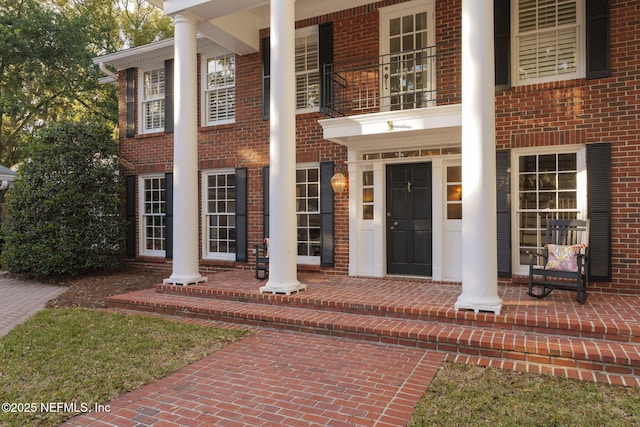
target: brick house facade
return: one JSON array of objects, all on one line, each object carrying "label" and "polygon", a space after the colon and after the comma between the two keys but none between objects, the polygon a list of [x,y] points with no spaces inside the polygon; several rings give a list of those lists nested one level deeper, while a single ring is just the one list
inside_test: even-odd
[{"label": "brick house facade", "polygon": [[[464,85],[461,72],[462,0],[383,0],[356,5],[296,20],[297,36],[310,37],[317,74],[297,91],[305,105],[296,116],[298,270],[340,275],[377,276],[404,274],[432,277],[435,282],[460,282],[462,197],[460,116],[461,95]],[[495,126],[497,195],[498,281],[519,283],[526,272],[519,261],[526,250],[538,248],[547,217],[591,219],[592,290],[621,293],[640,293],[640,223],[638,219],[640,64],[640,8],[636,2],[619,0],[578,1],[558,0],[554,2],[553,42],[546,41],[545,13],[525,0],[495,0],[494,7],[496,63]],[[199,263],[202,273],[231,268],[253,269],[253,246],[267,237],[270,125],[268,117],[268,24],[260,25],[258,49],[238,55],[205,37],[198,38],[198,117],[197,140],[199,184]],[[130,224],[127,252],[131,263],[170,269],[172,254],[172,222],[171,181],[174,168],[173,101],[173,41],[165,41],[95,58],[118,70],[121,173],[127,180],[127,214]],[[427,241],[417,236],[412,248],[398,248],[400,238],[389,230],[395,204],[393,174],[416,177],[406,183],[407,193],[420,194],[418,174],[428,174],[427,197],[429,229]],[[233,92],[210,101],[207,70],[230,65],[216,58],[233,55]],[[330,176],[342,169],[349,178],[349,191],[335,194],[328,185]],[[394,43],[401,43],[426,39],[426,45],[400,48],[402,59],[386,60],[393,57]],[[232,99],[224,119],[207,123],[212,111]],[[147,85],[152,98],[158,78],[164,81],[159,96],[145,104]],[[158,132],[143,129],[155,118],[165,122]],[[415,257],[416,269],[406,270],[404,257]],[[549,46],[553,43],[554,63],[547,65]],[[403,19],[413,20],[411,32],[405,32]],[[400,25],[400,39],[394,41],[395,25]],[[532,36],[525,31],[533,25],[540,30]],[[526,56],[536,49],[535,66]],[[394,61],[401,61],[405,71],[394,68]],[[423,9],[427,13],[424,23],[418,17]],[[427,258],[428,268],[423,270],[421,258]],[[412,211],[414,224],[422,220]],[[158,100],[165,110],[157,114]]]}]

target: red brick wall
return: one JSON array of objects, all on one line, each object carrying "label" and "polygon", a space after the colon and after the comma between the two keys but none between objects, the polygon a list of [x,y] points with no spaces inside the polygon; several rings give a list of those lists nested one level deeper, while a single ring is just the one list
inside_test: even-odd
[{"label": "red brick wall", "polygon": [[593,289],[616,292],[627,292],[640,293],[640,187],[639,183],[640,149],[639,133],[640,129],[640,25],[637,2],[612,0],[611,5],[611,77],[592,80],[580,79],[562,82],[518,87],[511,90],[497,93],[496,106],[497,148],[514,148],[607,142],[612,144],[612,283],[593,283]]},{"label": "red brick wall", "polygon": [[[640,186],[639,182],[640,156],[640,119],[638,111],[640,104],[640,22],[637,1],[611,0],[611,77],[594,80],[581,79],[554,83],[518,87],[496,93],[497,148],[502,149],[570,144],[609,142],[613,144],[613,178],[612,187],[613,209],[613,283],[597,283],[594,288],[611,291],[640,293]],[[199,128],[200,169],[222,166],[248,167],[249,182],[249,245],[262,239],[262,167],[268,164],[269,123],[262,120],[261,54],[237,56],[237,115],[235,124]],[[378,8],[403,2],[388,0],[299,22],[298,28],[330,21],[334,23],[334,60],[338,62],[348,59],[376,57],[379,53],[379,21]],[[154,134],[125,139],[124,73],[120,75],[120,139],[124,173],[162,172],[171,170],[172,156],[172,135]],[[317,120],[323,117],[319,113],[297,116],[297,156],[299,162],[333,160],[340,166],[346,158],[346,148],[324,140]],[[438,0],[436,4],[437,43],[459,42],[461,29],[461,0]],[[347,194],[336,194],[336,267],[319,269],[327,273],[346,274],[348,267],[348,205]],[[450,63],[452,84],[460,87],[460,63]],[[251,254],[246,268],[251,267],[254,258]]]},{"label": "red brick wall", "polygon": [[[263,238],[262,210],[262,169],[269,164],[269,122],[262,119],[262,66],[260,53],[236,57],[236,119],[234,124],[207,127],[199,126],[199,170],[222,167],[248,167],[248,239],[250,249]],[[326,22],[334,22],[334,61],[357,57],[366,58],[376,57],[379,53],[378,29],[379,25],[378,8],[403,1],[386,0],[377,3],[298,22],[296,26],[301,28]],[[120,139],[123,175],[171,171],[173,154],[172,134],[158,133],[125,138],[126,114],[124,73],[120,73]],[[322,129],[317,121],[325,116],[318,113],[297,115],[297,162],[317,162],[329,160],[336,162],[336,168],[346,167],[346,148],[323,139]],[[348,274],[348,193],[335,194],[335,268],[306,267],[332,274]],[[250,250],[249,263],[238,263],[202,261],[203,272],[220,268],[252,268],[254,257]],[[165,260],[158,260],[158,267],[166,268]],[[143,260],[147,266],[153,260],[146,256]],[[262,36],[268,35],[268,31],[263,31]]]}]

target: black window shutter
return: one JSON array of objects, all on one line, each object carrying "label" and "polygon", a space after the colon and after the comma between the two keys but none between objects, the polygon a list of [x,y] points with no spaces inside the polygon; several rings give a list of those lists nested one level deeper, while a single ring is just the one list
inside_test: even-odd
[{"label": "black window shutter", "polygon": [[125,188],[126,232],[126,256],[135,257],[136,253],[136,176],[132,175],[128,175],[125,179]]},{"label": "black window shutter", "polygon": [[335,226],[334,219],[334,192],[330,182],[334,172],[334,161],[320,162],[320,191],[321,241],[321,265],[327,267],[331,267],[335,265],[334,257],[335,240],[334,233]]},{"label": "black window shutter", "polygon": [[611,267],[611,144],[607,143],[587,144],[587,178],[588,216],[590,223],[589,249],[590,253],[590,280],[605,282],[611,281],[612,272]]},{"label": "black window shutter", "polygon": [[135,134],[135,68],[130,68],[126,70],[126,137],[129,138],[133,137]]},{"label": "black window shutter", "polygon": [[166,229],[165,252],[166,259],[172,259],[173,255],[173,173],[165,173],[165,225]]},{"label": "black window shutter", "polygon": [[320,79],[320,111],[323,112],[332,107],[333,102],[333,98],[331,80],[331,76],[327,77],[325,74],[327,67],[334,63],[333,54],[334,49],[333,44],[333,22],[328,22],[319,25],[319,61],[320,67],[319,71]]},{"label": "black window shutter", "polygon": [[165,109],[164,132],[174,132],[174,60],[170,59],[165,61]]},{"label": "black window shutter", "polygon": [[269,166],[263,168],[263,237],[268,239],[269,235],[269,172]]},{"label": "black window shutter", "polygon": [[607,77],[611,76],[610,63],[610,0],[586,0],[586,16],[587,69],[586,74],[587,79],[591,79]]},{"label": "black window shutter", "polygon": [[501,90],[505,90],[511,88],[510,72],[510,0],[494,0],[494,23],[495,81],[496,89]]},{"label": "black window shutter", "polygon": [[497,203],[496,207],[497,217],[497,245],[498,277],[512,277],[512,249],[510,195],[511,188],[510,183],[510,150],[498,150],[496,153],[496,197]]},{"label": "black window shutter", "polygon": [[236,211],[235,215],[236,219],[236,262],[248,262],[247,237],[247,168],[235,168],[236,181]]},{"label": "black window shutter", "polygon": [[263,112],[263,119],[268,121],[270,114],[270,104],[269,106],[270,98],[270,37],[266,37],[261,40],[262,50],[262,68]]}]

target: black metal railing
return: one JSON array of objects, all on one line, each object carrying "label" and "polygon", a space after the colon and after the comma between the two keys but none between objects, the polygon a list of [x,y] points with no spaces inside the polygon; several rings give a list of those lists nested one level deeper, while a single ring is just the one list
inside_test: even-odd
[{"label": "black metal railing", "polygon": [[327,116],[334,117],[355,115],[383,111],[402,110],[459,103],[461,98],[461,53],[459,44],[443,44],[410,51],[406,51],[378,56],[374,58],[356,59],[324,65],[323,74],[323,110]]}]

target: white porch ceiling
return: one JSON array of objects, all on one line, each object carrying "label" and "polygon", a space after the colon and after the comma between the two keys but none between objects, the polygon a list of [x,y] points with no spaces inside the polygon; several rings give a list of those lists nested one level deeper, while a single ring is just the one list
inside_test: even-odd
[{"label": "white porch ceiling", "polygon": [[[240,55],[259,52],[259,31],[264,28],[268,28],[270,24],[270,1],[262,0],[148,0],[151,4],[163,10],[166,15],[174,15],[181,12],[189,12],[201,19],[197,29],[198,33],[228,49]],[[296,20],[304,19],[322,15],[370,3],[372,0],[296,0]]]}]

